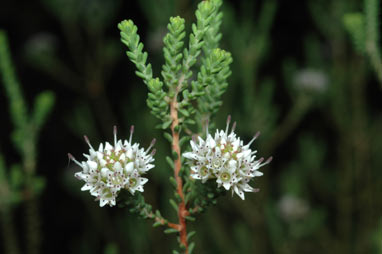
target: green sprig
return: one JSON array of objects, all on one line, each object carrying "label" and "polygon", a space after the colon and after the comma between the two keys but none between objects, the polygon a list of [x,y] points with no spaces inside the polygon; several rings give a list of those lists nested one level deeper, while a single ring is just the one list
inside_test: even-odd
[{"label": "green sprig", "polygon": [[196,24],[192,24],[192,32],[189,39],[189,45],[188,49],[184,49],[184,57],[182,65],[183,80],[180,80],[180,83],[186,82],[192,75],[192,67],[196,62],[199,55],[204,42],[203,39],[204,35],[209,28],[209,24],[212,18],[212,15],[215,9],[214,2],[206,1],[202,1],[198,6],[198,8],[195,14],[197,19]]},{"label": "green sprig", "polygon": [[232,58],[230,53],[220,49],[214,49],[208,57],[202,67],[198,75],[198,80],[193,83],[200,83],[193,86],[197,87],[203,84],[207,84],[204,94],[198,98],[198,112],[202,118],[205,115],[211,116],[217,112],[222,103],[221,98],[222,94],[226,91],[227,85],[228,87],[227,79],[231,74],[229,66],[232,62]]},{"label": "green sprig", "polygon": [[177,17],[171,17],[170,22],[168,26],[169,31],[163,40],[164,44],[163,52],[165,60],[165,63],[162,68],[162,75],[167,86],[174,89],[177,84],[179,77],[179,72],[181,68],[181,62],[183,54],[181,52],[184,43],[183,40],[185,36],[185,30],[184,32],[185,27],[184,23],[185,23],[184,19]]},{"label": "green sprig", "polygon": [[121,41],[130,49],[126,53],[130,60],[135,64],[137,68],[136,75],[142,78],[146,84],[153,78],[151,64],[146,64],[148,53],[143,51],[143,43],[140,42],[140,37],[137,33],[138,27],[130,20],[125,20],[118,24],[118,28],[120,29]]},{"label": "green sprig", "polygon": [[26,125],[28,120],[27,115],[27,108],[21,92],[20,85],[15,73],[11,60],[10,51],[8,46],[7,37],[4,31],[0,30],[0,67],[2,79],[2,82],[6,91],[6,93],[9,98],[10,109],[10,113],[12,121],[16,128],[22,128]]}]

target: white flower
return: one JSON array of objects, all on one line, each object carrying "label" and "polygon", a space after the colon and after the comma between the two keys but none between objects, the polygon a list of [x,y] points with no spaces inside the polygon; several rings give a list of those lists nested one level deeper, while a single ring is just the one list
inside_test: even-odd
[{"label": "white flower", "polygon": [[121,189],[127,189],[133,196],[136,191],[143,192],[143,185],[149,180],[141,176],[155,166],[151,164],[154,160],[153,157],[155,149],[149,154],[150,150],[155,142],[155,138],[147,150],[145,150],[136,143],[132,144],[132,135],[135,127],[131,126],[129,141],[117,140],[117,130],[114,126],[114,146],[108,143],[100,144],[99,149],[95,150],[91,145],[88,138],[85,135],[85,142],[90,146],[89,154],[84,154],[85,161],[79,162],[69,153],[69,158],[82,168],[82,171],[75,173],[75,177],[85,182],[85,184],[81,189],[83,192],[89,190],[90,194],[98,200],[101,207],[105,205],[114,206],[116,203],[116,197]]},{"label": "white flower", "polygon": [[232,189],[232,194],[236,193],[240,198],[244,200],[244,192],[253,192],[258,191],[247,184],[250,180],[263,174],[258,169],[272,161],[272,156],[266,162],[262,163],[264,159],[255,160],[257,151],[253,151],[249,148],[252,143],[258,136],[259,131],[247,145],[244,145],[242,140],[233,132],[237,123],[234,123],[231,132],[228,134],[230,119],[230,115],[227,120],[226,130],[217,130],[214,137],[207,132],[206,141],[198,136],[198,141],[194,138],[190,143],[192,152],[185,152],[182,156],[190,160],[189,161],[191,172],[190,176],[194,179],[200,180],[204,183],[210,179],[215,179],[219,187],[223,186],[227,190]]}]

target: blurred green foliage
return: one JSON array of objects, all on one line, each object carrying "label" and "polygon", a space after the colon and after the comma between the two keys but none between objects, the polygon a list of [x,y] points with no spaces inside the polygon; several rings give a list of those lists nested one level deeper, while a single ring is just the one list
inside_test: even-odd
[{"label": "blurred green foliage", "polygon": [[[261,156],[273,155],[275,159],[257,183],[261,191],[248,197],[245,202],[229,195],[220,198],[217,205],[198,217],[197,224],[190,223],[190,230],[197,230],[195,253],[382,253],[382,178],[381,91],[376,84],[382,84],[381,51],[380,0],[308,0],[293,9],[281,1],[223,1],[223,17],[215,17],[223,35],[211,33],[211,39],[220,40],[220,47],[232,53],[232,72],[220,111],[216,116],[217,127],[222,127],[228,113],[238,122],[238,132],[247,142],[258,129],[262,134],[255,144]],[[157,137],[156,168],[150,172],[150,181],[145,189],[145,197],[155,208],[160,208],[167,217],[174,218],[175,213],[167,201],[172,194],[171,188],[164,188],[172,172],[165,159],[170,153],[167,143],[160,131],[152,130],[158,122],[145,107],[147,94],[139,79],[134,77],[134,67],[125,58],[116,27],[120,17],[143,14],[136,23],[143,28],[142,35],[155,73],[159,74],[162,63],[161,51],[169,16],[185,17],[185,31],[189,33],[196,1],[141,0],[131,8],[120,1],[72,1],[56,0],[39,2],[58,28],[47,34],[35,34],[31,40],[25,42],[22,57],[37,74],[52,81],[51,90],[55,91],[60,108],[55,124],[41,129],[54,97],[50,92],[37,96],[32,108],[22,97],[4,39],[0,43],[1,75],[6,94],[1,99],[9,98],[9,113],[5,119],[14,123],[13,140],[16,150],[28,157],[31,153],[23,150],[37,145],[37,129],[45,133],[49,142],[61,134],[66,143],[49,145],[57,149],[61,162],[52,161],[44,154],[33,152],[33,163],[38,157],[43,167],[36,167],[33,179],[42,172],[53,171],[44,181],[39,178],[34,185],[50,203],[43,213],[46,232],[66,232],[65,240],[42,231],[42,244],[44,252],[71,253],[164,253],[176,245],[176,241],[162,235],[162,231],[131,215],[127,209],[100,209],[88,196],[79,192],[80,185],[72,175],[78,168],[66,168],[65,153],[77,146],[79,154],[87,146],[79,142],[85,133],[93,140],[103,141],[109,134],[113,125],[118,124],[122,133],[127,134],[129,124],[138,126],[135,135],[148,145],[152,137]],[[15,253],[24,228],[13,230],[10,226],[17,218],[25,184],[23,156],[16,163],[2,139],[0,146],[3,155],[0,160],[0,206],[12,211],[2,215],[3,236],[12,236],[0,246],[6,248],[6,253]],[[74,137],[78,137],[77,143],[68,143]],[[190,76],[191,80],[196,81],[198,76]],[[126,13],[119,13],[121,5]],[[194,64],[200,68],[202,60]],[[48,242],[65,245],[59,247]]]},{"label": "blurred green foliage", "polygon": [[1,188],[0,195],[1,201],[0,206],[0,210],[3,227],[3,237],[7,252],[12,253],[18,253],[20,248],[18,246],[15,234],[13,216],[12,217],[13,208],[25,202],[25,220],[26,242],[28,253],[40,253],[40,216],[37,202],[37,198],[43,190],[45,185],[45,178],[41,177],[35,175],[36,168],[37,146],[37,142],[40,131],[53,107],[55,97],[52,92],[42,92],[35,98],[33,107],[31,112],[28,112],[25,100],[22,93],[20,84],[17,79],[10,55],[7,37],[4,31],[0,30],[0,71],[2,78],[2,83],[9,101],[9,114],[15,129],[12,134],[12,140],[14,145],[20,156],[20,162],[11,166],[8,175],[5,161],[0,153],[0,178]]}]

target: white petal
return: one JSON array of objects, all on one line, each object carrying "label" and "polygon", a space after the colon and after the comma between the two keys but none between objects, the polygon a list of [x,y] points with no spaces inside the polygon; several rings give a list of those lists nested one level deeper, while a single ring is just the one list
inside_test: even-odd
[{"label": "white petal", "polygon": [[101,176],[103,177],[107,177],[108,174],[110,170],[109,169],[104,167],[104,168],[101,169]]},{"label": "white petal", "polygon": [[229,169],[230,173],[232,173],[236,170],[237,164],[238,163],[234,160],[231,160],[228,162],[228,166],[230,170]]},{"label": "white petal", "polygon": [[127,158],[132,159],[133,157],[133,153],[132,149],[128,149],[125,154],[126,154]]},{"label": "white petal", "polygon": [[106,199],[101,198],[100,201],[100,207],[101,207],[105,206],[108,202]]},{"label": "white petal", "polygon": [[233,150],[236,151],[237,150],[240,144],[240,139],[235,139],[237,140],[234,140],[233,144],[232,142]]},{"label": "white petal", "polygon": [[94,158],[96,156],[96,152],[94,150],[90,149],[89,152],[91,158]]},{"label": "white petal", "polygon": [[109,151],[113,149],[113,147],[110,143],[106,142],[105,145],[105,150]]},{"label": "white petal", "polygon": [[196,156],[194,153],[190,152],[185,152],[187,153],[183,153],[183,157],[190,159],[195,159],[195,155]]},{"label": "white petal", "polygon": [[87,163],[88,165],[91,170],[95,170],[97,167],[98,166],[96,162],[94,161],[89,160],[88,162],[87,160]]},{"label": "white petal", "polygon": [[190,142],[191,147],[193,151],[198,150],[198,148],[194,141],[192,139]]},{"label": "white petal", "polygon": [[103,153],[99,152],[96,152],[96,156],[98,160],[104,159],[103,158]]},{"label": "white petal", "polygon": [[232,185],[228,182],[224,182],[223,185],[223,186],[226,190],[230,190],[229,189],[231,186]]},{"label": "white petal", "polygon": [[140,183],[138,184],[143,185],[149,180],[146,178],[142,178],[144,177],[140,178]]},{"label": "white petal", "polygon": [[152,164],[148,164],[146,167],[145,171],[151,170],[149,169],[156,167]]},{"label": "white petal", "polygon": [[81,189],[81,191],[84,191],[89,190],[93,187],[89,184],[87,182]]},{"label": "white petal", "polygon": [[121,163],[117,161],[117,162],[114,163],[113,169],[118,172],[119,172],[123,169]]},{"label": "white petal", "polygon": [[243,186],[242,184],[242,190],[248,192],[254,192],[254,188],[253,188],[249,185],[248,184],[244,184]]},{"label": "white petal", "polygon": [[210,136],[209,137],[207,140],[207,145],[208,145],[210,149],[215,147],[216,145],[216,143],[214,139]]},{"label": "white petal", "polygon": [[118,142],[115,146],[115,152],[119,152],[122,148],[121,144]]},{"label": "white petal", "polygon": [[84,161],[82,161],[81,164],[81,166],[83,170],[85,173],[89,171],[89,168],[86,162]]},{"label": "white petal", "polygon": [[133,171],[134,167],[134,163],[132,162],[128,162],[130,163],[126,164],[125,168],[125,172],[128,174],[129,174]]},{"label": "white petal", "polygon": [[243,200],[245,200],[244,193],[244,192],[235,186],[235,193]]},{"label": "white petal", "polygon": [[105,163],[107,163],[106,160],[102,159],[99,161],[99,162],[102,168],[103,167],[107,164]]},{"label": "white petal", "polygon": [[75,177],[80,180],[84,180],[86,177],[86,175],[81,172],[78,172],[74,174]]},{"label": "white petal", "polygon": [[192,173],[190,176],[194,179],[201,179],[201,177],[199,173]]},{"label": "white petal", "polygon": [[203,139],[199,136],[198,135],[199,146],[201,146],[205,143]]},{"label": "white petal", "polygon": [[246,157],[250,156],[251,152],[251,150],[249,149],[244,151],[243,152],[244,157]]}]

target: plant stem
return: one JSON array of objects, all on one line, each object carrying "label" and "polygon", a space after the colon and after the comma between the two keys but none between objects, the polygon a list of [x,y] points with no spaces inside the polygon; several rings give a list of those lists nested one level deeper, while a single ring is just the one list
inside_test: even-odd
[{"label": "plant stem", "polygon": [[3,235],[5,253],[10,254],[19,254],[20,252],[15,230],[14,226],[12,213],[10,211],[3,209],[5,210],[0,210],[0,219],[1,219],[0,223],[2,227],[2,231]]},{"label": "plant stem", "polygon": [[[188,214],[184,200],[183,188],[183,184],[182,179],[179,175],[181,168],[181,152],[179,142],[179,131],[174,129],[179,125],[178,114],[178,107],[177,96],[180,89],[180,85],[177,85],[176,92],[170,104],[170,112],[172,120],[171,128],[172,136],[172,150],[176,152],[177,157],[174,161],[174,176],[176,180],[177,186],[177,192],[181,199],[178,208],[179,231],[180,237],[180,241],[181,245],[184,245],[185,249],[185,253],[188,254],[187,232],[186,227],[186,223],[185,218]],[[181,78],[178,84],[181,84],[183,79]]]},{"label": "plant stem", "polygon": [[167,221],[166,219],[157,216],[152,212],[148,212],[146,209],[145,212],[148,218],[154,219],[155,222],[160,222],[161,224],[161,225],[170,227],[171,228],[178,230],[180,230],[180,228],[179,224],[172,223]]},{"label": "plant stem", "polygon": [[38,198],[33,190],[33,176],[35,175],[36,165],[36,145],[35,132],[29,138],[24,141],[23,150],[23,166],[25,174],[26,179],[25,188],[25,215],[27,248],[27,253],[32,254],[36,254],[40,253],[41,239],[40,218],[39,211]]}]

